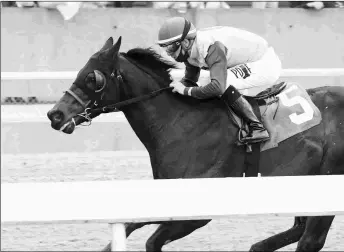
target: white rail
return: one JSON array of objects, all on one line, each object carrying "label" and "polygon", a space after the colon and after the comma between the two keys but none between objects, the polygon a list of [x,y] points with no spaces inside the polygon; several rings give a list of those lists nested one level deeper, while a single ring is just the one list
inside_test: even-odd
[{"label": "white rail", "polygon": [[[113,250],[124,250],[126,240],[123,222],[161,221],[176,220],[209,219],[230,216],[255,215],[299,216],[344,215],[344,201],[339,199],[333,192],[344,192],[344,175],[329,175],[324,176],[268,177],[244,178],[177,179],[167,180],[143,180],[109,181],[30,183],[13,183],[1,184],[1,222],[11,224],[64,223],[80,223],[99,222],[112,223],[113,239]],[[225,192],[227,200],[222,200]],[[103,206],[106,201],[106,207],[98,207]]]},{"label": "white rail", "polygon": [[[1,72],[1,80],[60,80],[64,79],[66,80],[75,79],[77,72],[75,71],[62,71],[60,72]],[[344,76],[344,68],[316,68],[296,69],[292,68],[290,69],[284,69],[282,72],[282,77],[297,76]],[[172,70],[171,73],[174,78],[180,78],[184,75],[184,70]],[[206,75],[206,71],[201,70],[201,76]]]}]

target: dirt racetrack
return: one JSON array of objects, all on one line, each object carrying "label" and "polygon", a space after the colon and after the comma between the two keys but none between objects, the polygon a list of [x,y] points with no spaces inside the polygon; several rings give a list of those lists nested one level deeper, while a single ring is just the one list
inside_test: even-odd
[{"label": "dirt racetrack", "polygon": [[[61,181],[84,181],[126,179],[151,179],[149,160],[146,156],[138,155],[134,157],[119,157],[110,152],[88,153],[68,153],[52,155],[1,155],[1,183]],[[86,251],[99,251],[111,240],[111,230],[107,224],[60,224],[46,225],[20,225],[16,226],[2,225],[1,230],[1,250],[41,251],[45,250],[56,251],[69,251],[73,250]],[[291,227],[293,223],[293,217],[280,217],[252,216],[244,218],[229,218],[217,219],[183,239],[171,243],[163,248],[164,250],[183,251],[225,251],[247,251],[252,244]],[[344,251],[344,216],[337,216],[334,221],[325,244],[324,251]],[[144,251],[146,241],[150,235],[155,230],[156,226],[148,226],[134,232],[128,239],[127,250]],[[294,251],[296,244],[280,249],[284,251]],[[107,206],[105,202],[101,207]],[[340,200],[341,196],[335,196]]]}]

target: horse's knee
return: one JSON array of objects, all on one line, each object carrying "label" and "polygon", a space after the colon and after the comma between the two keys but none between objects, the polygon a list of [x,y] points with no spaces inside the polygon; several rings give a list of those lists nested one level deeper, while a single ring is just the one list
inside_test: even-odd
[{"label": "horse's knee", "polygon": [[320,251],[323,247],[325,243],[327,235],[331,225],[334,218],[334,216],[314,216],[316,217],[311,217],[307,220],[306,229],[305,233],[304,233],[299,242],[296,251]]},{"label": "horse's knee", "polygon": [[298,244],[296,251],[311,251],[313,252],[320,251],[323,247],[325,243],[325,241],[324,239],[320,239],[317,237],[308,237],[306,238],[301,238]]}]

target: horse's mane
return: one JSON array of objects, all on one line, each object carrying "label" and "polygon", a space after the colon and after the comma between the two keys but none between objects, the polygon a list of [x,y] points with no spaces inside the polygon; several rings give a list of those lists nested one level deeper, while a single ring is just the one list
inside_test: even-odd
[{"label": "horse's mane", "polygon": [[170,61],[166,59],[165,59],[152,48],[132,48],[134,49],[130,49],[127,53],[123,53],[125,56],[137,62],[142,65],[147,67],[153,70],[153,72],[160,76],[167,81],[171,80],[170,70],[173,69],[177,68],[177,67],[176,63]]}]

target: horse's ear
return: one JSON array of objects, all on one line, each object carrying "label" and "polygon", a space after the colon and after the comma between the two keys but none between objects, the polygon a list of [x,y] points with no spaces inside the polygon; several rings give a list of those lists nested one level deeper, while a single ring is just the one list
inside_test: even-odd
[{"label": "horse's ear", "polygon": [[100,50],[100,51],[104,51],[112,47],[113,45],[113,39],[111,36],[105,43],[101,49]]},{"label": "horse's ear", "polygon": [[118,40],[112,47],[110,50],[110,52],[109,52],[112,58],[115,59],[113,58],[117,57],[121,44],[121,35]]}]

